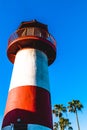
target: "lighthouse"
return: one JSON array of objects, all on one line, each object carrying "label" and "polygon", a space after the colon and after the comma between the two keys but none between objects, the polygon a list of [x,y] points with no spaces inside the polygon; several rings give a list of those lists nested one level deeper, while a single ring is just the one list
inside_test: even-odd
[{"label": "lighthouse", "polygon": [[14,65],[9,88],[7,101],[2,124],[2,130],[53,130],[52,120],[51,99],[50,88],[49,79],[48,66],[50,66],[54,61],[56,57],[56,42],[52,35],[50,34],[48,30],[48,26],[35,20],[31,20],[33,21],[28,21],[22,22],[18,28],[10,37],[8,41],[7,54],[8,58]]}]

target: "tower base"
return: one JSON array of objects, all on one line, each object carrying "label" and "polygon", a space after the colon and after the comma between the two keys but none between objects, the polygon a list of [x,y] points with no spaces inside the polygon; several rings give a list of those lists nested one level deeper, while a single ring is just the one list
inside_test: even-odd
[{"label": "tower base", "polygon": [[41,125],[33,124],[12,124],[8,126],[2,128],[1,130],[53,130],[49,128]]}]

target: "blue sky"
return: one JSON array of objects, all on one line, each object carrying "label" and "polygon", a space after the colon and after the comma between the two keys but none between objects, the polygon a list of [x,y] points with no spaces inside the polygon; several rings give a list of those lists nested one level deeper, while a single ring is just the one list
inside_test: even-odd
[{"label": "blue sky", "polygon": [[[80,123],[81,129],[87,130],[87,124],[86,126],[87,118],[87,86],[87,1],[85,0],[43,0],[45,1],[37,0],[17,0],[13,1],[11,0],[5,1],[7,0],[1,0],[0,3],[0,58],[0,71],[1,69],[0,83],[0,124],[3,116],[6,103],[7,94],[9,87],[12,70],[13,66],[8,59],[6,55],[6,52],[8,41],[9,36],[16,30],[19,25],[21,21],[26,21],[34,19],[36,19],[39,21],[48,25],[49,31],[55,38],[57,43],[57,56],[55,61],[49,68],[49,72],[50,82],[51,92],[52,106],[55,104],[59,104],[64,103],[62,104],[67,105],[67,102],[72,100],[73,99],[79,99],[84,106],[83,112],[79,113]],[[72,123],[72,127],[73,125],[74,130],[78,130],[75,121],[75,116],[70,114],[69,115],[70,120]]]}]

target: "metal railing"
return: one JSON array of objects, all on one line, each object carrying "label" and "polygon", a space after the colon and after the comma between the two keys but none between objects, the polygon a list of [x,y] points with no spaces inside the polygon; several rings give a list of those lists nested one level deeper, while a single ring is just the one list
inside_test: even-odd
[{"label": "metal railing", "polygon": [[43,29],[35,27],[29,27],[25,28],[19,29],[11,35],[8,41],[8,45],[9,44],[18,38],[28,36],[36,36],[44,39],[50,41],[53,45],[54,43],[55,48],[56,46],[56,42],[53,36]]}]

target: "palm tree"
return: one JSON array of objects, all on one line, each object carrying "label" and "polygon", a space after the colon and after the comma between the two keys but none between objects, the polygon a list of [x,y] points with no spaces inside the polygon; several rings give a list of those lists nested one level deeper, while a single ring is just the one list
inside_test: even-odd
[{"label": "palm tree", "polygon": [[53,111],[52,111],[55,116],[60,118],[61,116],[62,118],[63,113],[66,112],[67,112],[65,105],[64,107],[63,104],[56,104],[55,106],[54,104],[54,108]]},{"label": "palm tree", "polygon": [[62,117],[61,117],[59,121],[59,123],[61,130],[63,130],[67,128],[69,129],[67,130],[72,130],[74,129],[70,126],[71,124],[72,123],[68,121],[70,120]]},{"label": "palm tree", "polygon": [[[59,118],[58,121],[59,121],[62,116],[64,112],[67,112],[65,105],[64,107],[63,104],[56,104],[55,106],[54,104],[54,109],[52,111],[55,116]],[[57,128],[57,130],[59,126],[58,124]]]},{"label": "palm tree", "polygon": [[78,117],[78,112],[77,114],[78,109],[80,112],[81,110],[83,107],[83,106],[80,102],[79,100],[73,100],[70,102],[68,102],[69,106],[68,107],[69,112],[72,112],[76,114],[76,118],[77,122],[78,130],[80,130],[80,127]]}]

